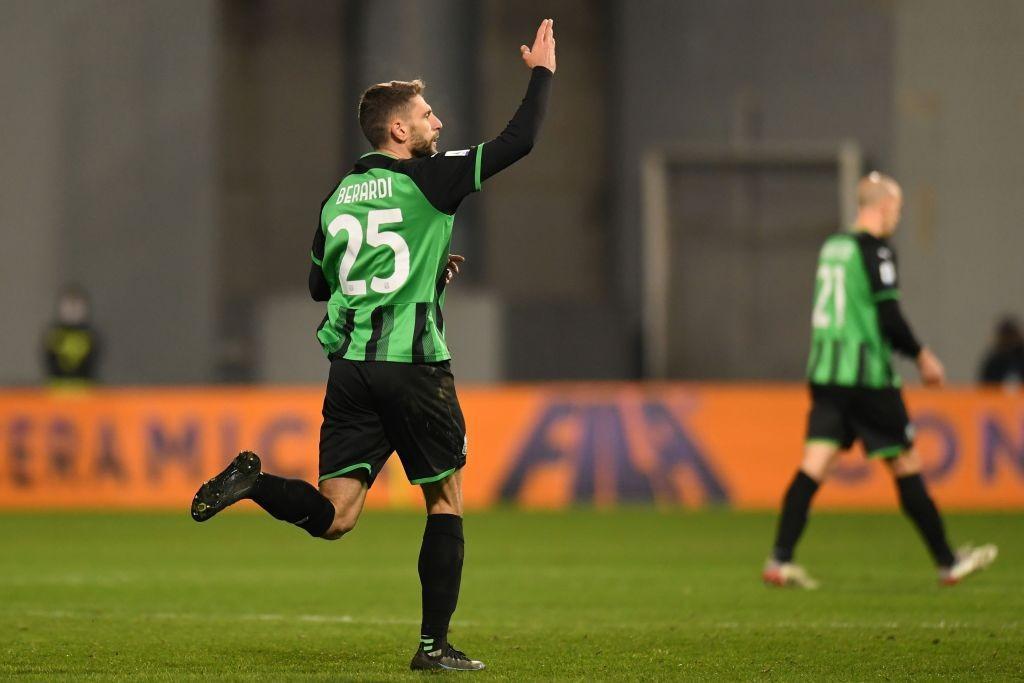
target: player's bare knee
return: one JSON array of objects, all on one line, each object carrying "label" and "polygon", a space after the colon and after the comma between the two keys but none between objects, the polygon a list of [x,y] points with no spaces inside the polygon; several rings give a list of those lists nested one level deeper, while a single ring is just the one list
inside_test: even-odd
[{"label": "player's bare knee", "polygon": [[817,483],[822,483],[827,475],[827,468],[819,464],[803,462],[801,465],[800,470],[806,475]]},{"label": "player's bare knee", "polygon": [[332,524],[321,538],[327,540],[338,540],[350,532],[355,528],[358,517],[354,515],[342,513],[336,516]]},{"label": "player's bare knee", "polygon": [[915,451],[908,451],[897,457],[887,460],[886,463],[895,477],[900,478],[914,475],[921,473],[921,462]]},{"label": "player's bare knee", "polygon": [[458,488],[451,485],[447,485],[425,493],[427,510],[428,514],[451,514],[462,515],[461,496],[461,492]]},{"label": "player's bare knee", "polygon": [[462,510],[461,506],[447,500],[439,500],[427,504],[427,514],[447,514],[451,515],[462,516]]},{"label": "player's bare knee", "polygon": [[448,514],[461,516],[463,511],[462,506],[461,471],[457,471],[442,481],[423,486],[423,493],[428,514]]},{"label": "player's bare knee", "polygon": [[829,444],[819,444],[815,443],[807,445],[801,464],[801,470],[809,477],[819,483],[823,482],[836,459],[839,453],[837,448]]}]

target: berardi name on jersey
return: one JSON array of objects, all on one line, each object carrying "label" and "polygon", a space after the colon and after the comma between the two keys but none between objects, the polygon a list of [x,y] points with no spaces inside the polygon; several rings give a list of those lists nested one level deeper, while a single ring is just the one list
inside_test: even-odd
[{"label": "berardi name on jersey", "polygon": [[345,186],[340,189],[337,197],[336,204],[350,203],[392,197],[392,176],[373,179]]},{"label": "berardi name on jersey", "polygon": [[[392,189],[392,177],[372,179],[344,186],[340,189],[336,201],[336,205],[376,199],[391,198],[393,194]],[[443,154],[447,157],[466,156],[470,153],[470,149],[448,151]]]}]

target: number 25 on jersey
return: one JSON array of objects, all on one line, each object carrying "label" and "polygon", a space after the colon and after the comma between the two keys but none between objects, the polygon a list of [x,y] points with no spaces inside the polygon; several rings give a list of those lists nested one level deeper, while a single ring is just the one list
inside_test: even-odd
[{"label": "number 25 on jersey", "polygon": [[[382,278],[375,275],[370,281],[369,286],[372,291],[384,294],[396,291],[408,280],[410,265],[410,256],[407,242],[397,233],[385,231],[380,227],[403,222],[400,208],[372,210],[368,212],[365,240],[369,247],[387,247],[394,252],[395,261],[392,275]],[[348,214],[342,214],[333,219],[328,226],[328,232],[333,237],[343,230],[347,233],[347,244],[345,253],[340,263],[339,274],[340,286],[344,294],[350,296],[366,295],[367,291],[367,284],[365,280],[348,280],[349,276],[359,256],[363,241],[363,232],[361,224],[355,216]]]}]

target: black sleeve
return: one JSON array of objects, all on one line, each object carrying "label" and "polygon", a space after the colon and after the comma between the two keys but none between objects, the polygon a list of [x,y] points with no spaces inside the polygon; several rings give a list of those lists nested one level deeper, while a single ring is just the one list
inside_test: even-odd
[{"label": "black sleeve", "polygon": [[922,348],[907,322],[903,316],[897,299],[891,298],[878,301],[877,306],[880,327],[883,334],[897,351],[911,358],[916,358]]},{"label": "black sleeve", "polygon": [[533,146],[542,123],[548,100],[552,72],[543,67],[534,67],[524,99],[504,130],[494,139],[467,149],[444,152],[425,158],[411,160],[402,164],[402,170],[414,180],[431,204],[444,213],[453,214],[465,197],[481,188],[482,182],[528,154]]},{"label": "black sleeve", "polygon": [[310,269],[308,285],[310,294],[313,300],[318,301],[328,301],[331,295],[330,287],[325,278],[322,269],[322,263],[324,256],[325,242],[325,238],[322,230],[318,227],[314,235],[313,243],[311,251],[311,255],[312,261]]},{"label": "black sleeve", "polygon": [[544,67],[533,68],[526,94],[515,114],[500,135],[483,145],[482,159],[480,176],[482,180],[486,180],[525,156],[531,151],[541,127],[547,107],[553,73]]},{"label": "black sleeve", "polygon": [[865,233],[860,233],[857,238],[864,264],[870,283],[873,298],[876,304],[881,332],[897,351],[911,358],[915,358],[920,352],[921,346],[903,315],[899,303],[900,294],[897,270],[896,255],[886,242],[876,239]]},{"label": "black sleeve", "polygon": [[876,302],[887,300],[898,300],[900,296],[896,258],[895,254],[889,246],[882,242],[863,235],[858,240],[864,264],[870,281],[873,297]]}]

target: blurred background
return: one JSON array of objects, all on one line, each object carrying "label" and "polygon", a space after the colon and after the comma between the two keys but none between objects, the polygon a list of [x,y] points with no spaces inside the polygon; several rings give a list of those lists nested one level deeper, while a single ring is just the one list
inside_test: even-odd
[{"label": "blurred background", "polygon": [[[313,334],[325,310],[308,296],[309,251],[322,202],[368,146],[355,121],[359,94],[381,80],[421,78],[444,126],[440,147],[454,151],[497,136],[515,112],[529,77],[518,53],[546,16],[555,18],[558,68],[545,126],[531,156],[486,182],[459,210],[453,250],[468,258],[447,296],[444,318],[469,439],[463,490],[470,547],[455,628],[459,644],[512,680],[723,680],[1022,679],[1024,506],[1024,190],[1024,0],[0,0],[0,678],[387,679],[404,667],[420,621],[415,552],[422,528],[422,496],[393,457],[375,481],[357,531],[340,545],[315,543],[246,502],[200,526],[185,513],[199,485],[243,449],[258,451],[265,471],[315,482],[327,361]],[[969,584],[938,595],[933,566],[903,518],[889,470],[856,450],[842,457],[819,494],[801,558],[825,584],[814,596],[768,594],[758,580],[781,499],[802,455],[809,400],[804,380],[817,252],[827,235],[850,225],[856,179],[872,169],[894,175],[905,190],[904,220],[897,235],[903,308],[916,333],[944,360],[953,387],[926,390],[903,360],[915,450],[953,542],[996,543],[1003,551],[994,567]]]},{"label": "blurred background", "polygon": [[[457,642],[509,680],[725,680],[1022,679],[1024,536],[1024,190],[1024,0],[0,0],[0,679],[387,679],[405,665],[419,622],[415,551],[422,528],[422,498],[393,457],[375,481],[358,532],[338,544],[314,543],[245,502],[200,526],[186,513],[198,485],[244,448],[259,452],[265,471],[315,482],[327,362],[314,335],[325,308],[308,297],[310,248],[322,201],[368,147],[357,125],[357,98],[376,81],[421,78],[444,127],[441,149],[462,149],[498,135],[518,105],[530,76],[518,53],[545,17],[554,17],[558,67],[545,126],[531,156],[486,182],[458,211],[453,248],[468,259],[449,290],[444,319],[469,437],[463,492],[470,543],[455,630]],[[756,579],[803,446],[809,401],[804,380],[817,252],[826,236],[849,225],[856,178],[872,169],[892,174],[905,189],[904,221],[896,236],[904,313],[945,364],[954,387],[920,388],[913,366],[901,364],[923,472],[954,542],[996,542],[1003,552],[991,572],[939,596],[929,559],[903,518],[888,469],[853,450],[841,458],[815,499],[813,521],[799,555],[825,587],[812,596],[768,594]]]},{"label": "blurred background", "polygon": [[0,4],[0,245],[0,385],[38,384],[48,371],[41,352],[63,288],[74,285],[87,293],[100,350],[96,374],[106,384],[310,383],[322,381],[327,367],[313,335],[323,307],[307,299],[308,252],[320,202],[367,147],[355,121],[361,90],[380,80],[424,78],[428,99],[445,123],[442,148],[458,149],[497,135],[514,111],[529,77],[517,54],[543,16],[556,18],[559,69],[546,124],[535,152],[462,205],[456,225],[455,249],[469,260],[450,293],[447,315],[456,373],[463,382],[648,378],[800,381],[806,355],[813,266],[820,241],[849,217],[849,188],[860,172],[879,168],[902,181],[907,201],[898,236],[905,308],[919,335],[940,353],[954,382],[974,382],[1001,317],[1022,313],[1024,135],[1024,4],[1013,0],[687,1],[381,0],[370,3],[315,0],[227,0],[216,2],[2,0]]}]

